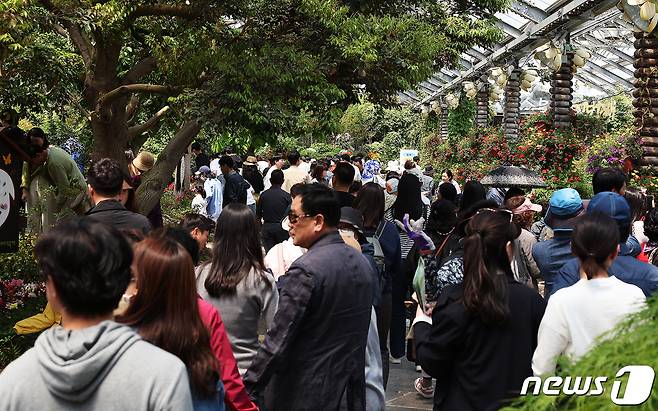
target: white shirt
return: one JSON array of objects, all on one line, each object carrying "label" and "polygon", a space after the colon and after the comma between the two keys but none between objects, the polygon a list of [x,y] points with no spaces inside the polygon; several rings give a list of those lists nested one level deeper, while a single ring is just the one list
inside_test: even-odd
[{"label": "white shirt", "polygon": [[260,173],[262,174],[263,171],[268,167],[269,167],[269,163],[270,162],[261,160],[257,162],[257,166]]},{"label": "white shirt", "polygon": [[356,165],[352,164],[353,167],[355,171],[355,173],[353,181],[362,181],[362,177],[361,173],[359,169]]},{"label": "white shirt", "polygon": [[550,298],[538,332],[538,344],[533,356],[532,363],[533,374],[540,376],[554,373],[558,356],[564,354],[576,361],[590,350],[598,337],[612,329],[627,316],[642,309],[645,305],[645,296],[639,287],[623,282],[612,275],[611,277],[589,280],[580,279],[576,284],[558,291]]},{"label": "white shirt", "polygon": [[221,173],[221,169],[219,163],[219,159],[214,159],[210,162],[210,166],[209,167],[212,173],[213,173],[217,176],[219,176]]},{"label": "white shirt", "polygon": [[299,168],[303,170],[308,174],[310,173],[310,170],[311,164],[303,161],[301,161],[299,165]]},{"label": "white shirt", "polygon": [[204,216],[207,217],[207,203],[205,198],[200,194],[196,194],[193,200],[192,199],[191,207],[194,212]]},{"label": "white shirt", "polygon": [[294,245],[292,237],[278,244],[271,248],[267,253],[264,259],[265,266],[271,270],[276,280],[281,276],[285,274],[295,260],[302,256],[307,251],[304,248]]},{"label": "white shirt", "polygon": [[276,166],[271,166],[265,176],[263,181],[264,183],[264,190],[271,188],[271,184],[270,179],[272,172],[277,169]]},{"label": "white shirt", "polygon": [[249,183],[249,188],[246,190],[247,194],[246,204],[247,206],[256,204],[256,202],[253,195],[254,193],[254,191],[251,185]]}]

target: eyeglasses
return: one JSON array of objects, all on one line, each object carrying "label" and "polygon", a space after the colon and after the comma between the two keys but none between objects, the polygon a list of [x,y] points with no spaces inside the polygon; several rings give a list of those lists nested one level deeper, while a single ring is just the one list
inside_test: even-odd
[{"label": "eyeglasses", "polygon": [[291,210],[288,214],[289,225],[290,224],[296,224],[300,218],[301,219],[307,217],[311,217],[313,216],[309,214],[297,215],[292,211]]},{"label": "eyeglasses", "polygon": [[505,209],[482,208],[477,211],[471,218],[472,218],[484,211],[493,212],[501,212],[509,214],[510,219],[509,220],[510,223],[512,223],[514,215],[512,211]]}]

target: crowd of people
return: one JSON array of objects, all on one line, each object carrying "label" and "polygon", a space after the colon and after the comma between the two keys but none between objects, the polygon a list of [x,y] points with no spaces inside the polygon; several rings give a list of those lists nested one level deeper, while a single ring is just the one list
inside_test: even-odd
[{"label": "crowd of people", "polygon": [[593,176],[594,197],[585,201],[570,187],[553,192],[544,214],[531,193],[517,188],[488,190],[475,180],[460,186],[449,169],[435,176],[432,166],[422,167],[418,158],[382,165],[379,161],[349,154],[318,160],[304,158],[296,151],[266,160],[251,155],[244,160],[230,151],[211,157],[195,142],[194,200],[189,214],[177,225],[163,227],[159,205],[147,217],[138,213],[133,190],[155,161],[151,153],[138,153],[125,171],[117,160],[101,159],[90,165],[86,178],[74,173],[91,205],[83,217],[60,218],[42,233],[34,251],[46,282],[48,305],[44,312],[17,324],[17,331],[41,332],[34,346],[0,373],[0,403],[5,408],[191,410],[383,410],[391,366],[403,357],[415,362],[420,376],[410,383],[421,396],[434,399],[435,410],[494,410],[518,396],[526,377],[555,375],[561,354],[575,361],[597,345],[599,338],[642,307],[658,286],[658,211],[642,191],[626,187],[626,176],[618,169],[602,169]]}]

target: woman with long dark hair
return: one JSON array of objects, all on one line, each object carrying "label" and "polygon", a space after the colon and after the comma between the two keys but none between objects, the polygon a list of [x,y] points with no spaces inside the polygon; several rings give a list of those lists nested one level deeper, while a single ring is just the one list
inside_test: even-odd
[{"label": "woman with long dark hair", "polygon": [[326,171],[325,166],[321,163],[316,163],[312,166],[310,174],[312,178],[311,183],[321,183],[319,184],[327,185]]},{"label": "woman with long dark hair", "polygon": [[459,211],[467,210],[475,204],[486,199],[486,189],[479,181],[475,180],[471,180],[465,183],[459,203]]},{"label": "woman with long dark hair", "polygon": [[258,336],[259,324],[263,319],[268,329],[274,315],[278,302],[278,294],[273,276],[265,268],[263,252],[256,217],[246,205],[233,202],[223,209],[217,223],[211,260],[198,268],[197,287],[200,296],[214,306],[222,316],[242,376],[247,369],[259,349]]},{"label": "woman with long dark hair", "polygon": [[211,349],[209,333],[203,323],[198,311],[197,296],[194,280],[194,269],[191,256],[182,245],[171,239],[161,236],[156,235],[148,237],[135,245],[132,270],[135,276],[136,294],[131,296],[129,306],[123,314],[117,317],[117,321],[136,328],[142,338],[180,358],[187,367],[195,410],[224,410],[224,391],[219,375],[220,366]]},{"label": "woman with long dark hair", "polygon": [[470,219],[466,229],[463,284],[445,287],[429,319],[420,308],[414,323],[414,334],[417,358],[424,371],[439,381],[434,396],[434,410],[490,410],[500,408],[504,401],[518,395],[525,379],[532,375],[531,364],[532,354],[535,348],[537,331],[545,308],[542,298],[536,291],[515,281],[510,264],[513,254],[514,239],[519,235],[519,228],[512,220],[513,214],[507,210],[481,209]]},{"label": "woman with long dark hair", "polygon": [[607,272],[617,255],[620,235],[618,225],[611,217],[597,212],[583,216],[574,228],[571,240],[572,251],[580,263],[580,279],[576,284],[559,290],[551,296],[539,329],[537,346],[532,359],[533,372],[537,375],[552,374],[555,370],[557,357],[563,354],[575,361],[585,354],[594,344],[597,338],[613,328],[628,315],[644,307],[645,297],[641,289],[634,285],[623,282]]},{"label": "woman with long dark hair", "polygon": [[382,358],[384,388],[386,388],[389,374],[389,361],[388,336],[391,324],[392,296],[392,278],[400,274],[402,262],[401,258],[400,237],[395,226],[384,219],[384,212],[385,202],[383,189],[378,183],[368,182],[360,189],[355,198],[354,207],[362,213],[364,218],[364,233],[367,238],[377,239],[384,256],[384,271],[381,278],[381,298],[380,305],[376,309],[380,347]]},{"label": "woman with long dark hair", "polygon": [[[406,323],[404,302],[409,290],[411,281],[417,265],[418,257],[418,250],[414,246],[414,242],[404,230],[398,229],[401,247],[402,269],[392,279],[392,310],[390,334],[390,351],[395,363],[405,354]],[[422,182],[413,174],[405,173],[400,179],[398,186],[398,194],[393,206],[385,214],[386,220],[392,223],[403,220],[408,213],[410,220],[417,220],[422,217],[427,221],[429,207],[425,206],[421,198],[421,192]]]}]

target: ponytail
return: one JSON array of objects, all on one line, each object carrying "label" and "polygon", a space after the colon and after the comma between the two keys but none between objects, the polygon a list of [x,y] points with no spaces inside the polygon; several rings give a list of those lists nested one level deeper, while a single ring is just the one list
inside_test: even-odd
[{"label": "ponytail", "polygon": [[[503,216],[502,229],[506,235],[501,232],[500,227],[490,226],[486,233],[469,229],[470,235],[465,239],[464,248],[464,260],[463,303],[467,310],[481,319],[485,324],[498,324],[503,323],[509,318],[509,309],[507,301],[507,275],[511,271],[509,259],[506,254],[505,247],[510,230],[506,226],[511,223]],[[468,228],[474,225],[472,221]],[[475,221],[479,223],[483,221]]]}]

